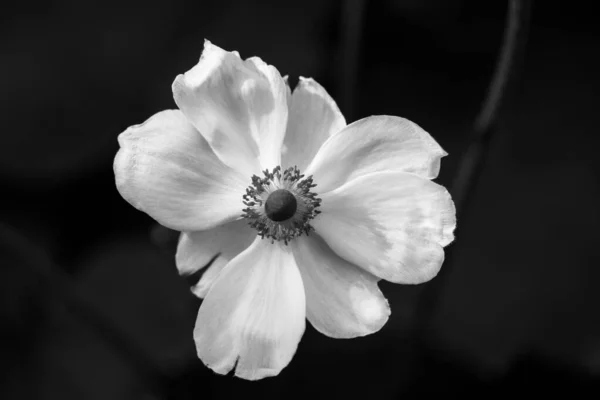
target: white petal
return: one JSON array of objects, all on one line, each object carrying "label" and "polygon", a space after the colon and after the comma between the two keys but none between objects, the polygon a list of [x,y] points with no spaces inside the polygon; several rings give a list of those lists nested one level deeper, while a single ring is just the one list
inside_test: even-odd
[{"label": "white petal", "polygon": [[176,264],[180,274],[189,275],[206,266],[210,261],[214,259],[208,270],[204,272],[197,285],[194,286],[193,291],[198,297],[204,298],[206,294],[225,265],[244,250],[250,246],[256,236],[256,231],[250,227],[245,219],[242,219],[221,225],[215,228],[203,231],[187,232],[181,232],[176,254]]},{"label": "white petal", "polygon": [[264,105],[252,104],[251,109],[254,113],[251,117],[251,122],[257,125],[252,128],[256,131],[259,138],[260,160],[261,168],[271,170],[276,166],[281,165],[281,151],[288,120],[288,101],[289,87],[287,83],[281,76],[278,70],[273,66],[267,64],[258,57],[251,57],[245,62],[254,64],[255,68],[267,79],[270,85],[272,98],[273,105],[273,109],[266,113],[264,111]]},{"label": "white petal", "polygon": [[284,168],[296,166],[303,172],[324,142],[332,135],[338,132],[346,126],[346,122],[337,105],[322,86],[312,79],[300,77],[299,82],[292,94],[289,119],[282,152],[282,164]]},{"label": "white petal", "polygon": [[439,270],[444,259],[444,247],[453,240],[453,231],[456,224],[454,203],[445,188],[431,181],[413,174],[398,172],[380,172],[357,178],[333,191],[322,196],[321,214],[313,220],[313,225],[317,232],[338,255],[383,279],[399,283],[421,283],[433,278]]},{"label": "white petal", "polygon": [[114,160],[114,170],[117,188],[123,197],[135,207],[145,212],[165,226],[177,230],[197,230],[208,229],[239,217],[243,208],[242,197],[249,180],[225,165],[219,160],[202,137],[179,110],[167,110],[156,114],[141,125],[131,126],[117,138],[121,147]]},{"label": "white petal", "polygon": [[247,175],[260,174],[261,167],[270,168],[279,161],[282,141],[287,123],[287,91],[285,83],[277,70],[256,58],[243,61],[236,52],[227,52],[205,40],[204,50],[198,64],[184,74],[177,77],[173,84],[174,97],[178,106],[206,139],[214,151],[224,163]]},{"label": "white petal", "polygon": [[370,173],[384,171],[400,171],[413,173],[427,179],[433,179],[438,176],[440,165],[440,159],[447,154],[431,136],[416,124],[404,118],[389,116],[372,116],[352,123],[325,142],[306,171],[306,175],[313,175],[319,193],[330,191],[356,177]]},{"label": "white petal", "polygon": [[253,380],[276,375],[291,361],[305,328],[305,298],[302,280],[291,251],[289,247],[271,243],[257,237],[251,246],[231,261],[223,270],[208,293],[200,308],[194,332],[194,337],[199,358],[209,367],[219,374],[226,374],[235,367],[235,375],[242,378]]},{"label": "white petal", "polygon": [[300,237],[292,242],[295,257],[302,276],[306,295],[307,311],[307,318],[318,331],[333,338],[349,338],[371,334],[381,329],[388,319],[390,314],[389,304],[379,289],[377,283],[379,279],[362,269],[346,261],[333,252],[325,242],[317,234],[306,237]]},{"label": "white petal", "polygon": [[217,258],[207,269],[202,275],[197,284],[191,287],[192,293],[199,298],[205,298],[208,292],[224,268],[228,263],[222,259]]}]

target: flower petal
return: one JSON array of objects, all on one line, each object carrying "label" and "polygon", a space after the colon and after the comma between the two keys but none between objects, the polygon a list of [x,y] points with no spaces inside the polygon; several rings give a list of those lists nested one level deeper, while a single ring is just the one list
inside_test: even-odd
[{"label": "flower petal", "polygon": [[435,276],[439,270],[444,259],[443,247],[453,240],[453,231],[456,224],[454,203],[446,189],[431,181],[413,174],[398,172],[379,172],[354,179],[334,191],[322,195],[322,214],[313,220],[313,225],[317,232],[338,255],[383,279],[398,283],[419,283],[427,281]]},{"label": "flower petal", "polygon": [[416,124],[406,119],[392,116],[372,116],[352,123],[325,142],[306,171],[305,175],[312,175],[320,193],[332,190],[348,181],[365,174],[383,171],[400,171],[413,173],[427,179],[433,179],[438,176],[440,165],[440,159],[447,154],[431,136]]},{"label": "flower petal", "polygon": [[227,52],[205,40],[204,50],[198,64],[184,74],[177,77],[173,84],[174,99],[181,110],[206,139],[214,151],[224,163],[249,176],[260,173],[261,168],[271,168],[279,163],[281,147],[287,123],[287,90],[284,80],[275,68],[266,64],[258,58],[253,58],[243,61],[237,52]]},{"label": "flower petal", "polygon": [[299,82],[292,94],[289,119],[282,152],[282,164],[284,168],[296,166],[303,172],[321,146],[329,137],[342,129],[346,126],[346,122],[336,103],[329,95],[324,88],[311,78],[300,77]]},{"label": "flower petal", "polygon": [[387,301],[379,289],[377,283],[379,279],[362,269],[346,261],[333,252],[325,242],[317,234],[306,237],[300,237],[292,242],[293,251],[302,276],[306,295],[307,311],[307,318],[318,331],[333,338],[350,338],[367,335],[376,332],[381,329],[388,319],[390,314],[390,309]]},{"label": "flower petal", "polygon": [[207,229],[239,217],[243,208],[242,199],[247,183],[243,176],[225,165],[217,158],[207,143],[179,110],[167,110],[156,114],[142,124],[130,127],[117,138],[121,147],[114,160],[114,170],[117,189],[128,202],[140,210],[145,212],[164,226],[177,230],[200,230]]},{"label": "flower petal", "polygon": [[208,292],[228,262],[218,257],[207,269],[202,275],[196,285],[192,286],[191,289],[192,293],[199,298],[205,298]]},{"label": "flower petal", "polygon": [[305,295],[301,277],[290,249],[257,237],[251,246],[231,261],[224,269],[212,286],[200,308],[194,332],[194,337],[199,358],[209,367],[219,374],[226,374],[235,367],[235,375],[242,378],[253,380],[276,375],[289,363],[294,354],[305,327]]},{"label": "flower petal", "polygon": [[181,232],[176,254],[176,265],[181,275],[189,275],[207,266],[213,260],[208,270],[204,272],[198,283],[192,290],[197,297],[204,298],[215,280],[225,265],[244,250],[250,246],[256,236],[256,231],[249,226],[246,220],[242,219],[221,225],[215,228],[203,231],[187,232]]},{"label": "flower petal", "polygon": [[288,104],[289,86],[274,66],[267,64],[258,57],[252,57],[246,60],[246,64],[251,63],[268,80],[271,90],[273,108],[271,112],[267,114],[263,114],[263,106],[253,104],[251,109],[255,112],[251,114],[252,122],[257,125],[254,127],[258,140],[260,152],[260,162],[262,169],[266,168],[271,170],[275,167],[281,164],[281,151],[288,121]]}]

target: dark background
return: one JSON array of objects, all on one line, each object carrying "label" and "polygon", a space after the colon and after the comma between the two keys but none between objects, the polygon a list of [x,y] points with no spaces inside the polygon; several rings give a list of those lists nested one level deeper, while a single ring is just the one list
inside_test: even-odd
[{"label": "dark background", "polygon": [[[417,305],[428,284],[417,286],[380,284],[393,310],[388,324],[377,334],[353,340],[334,340],[319,334],[309,324],[292,363],[277,377],[253,383],[216,375],[197,360],[191,333],[200,301],[189,292],[190,281],[179,277],[174,264],[174,236],[125,202],[115,189],[112,165],[120,132],[162,110],[175,107],[171,91],[172,79],[197,63],[205,38],[228,50],[239,50],[243,58],[258,55],[296,83],[298,75],[313,77],[331,92],[349,121],[373,114],[399,115],[411,119],[430,132],[447,151],[438,183],[450,186],[492,74],[503,34],[507,3],[500,1],[387,0],[365,1],[357,40],[348,39],[346,5],[340,1],[109,1],[12,2],[0,15],[0,206],[0,397],[10,399],[188,399],[246,397],[253,398],[420,398],[432,394],[504,397],[515,394],[598,396],[600,368],[599,211],[598,121],[600,93],[599,28],[590,1],[535,2],[526,49],[506,98],[483,170],[468,210],[458,216],[458,229],[448,273],[435,289],[437,302],[427,315],[418,315]],[[423,327],[415,339],[415,323]]]}]

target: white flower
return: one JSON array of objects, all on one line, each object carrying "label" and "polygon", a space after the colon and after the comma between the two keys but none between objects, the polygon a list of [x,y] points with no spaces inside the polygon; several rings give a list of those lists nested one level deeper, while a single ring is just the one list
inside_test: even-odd
[{"label": "white flower", "polygon": [[243,61],[237,52],[227,52],[207,41],[199,63],[186,73],[177,77],[172,87],[178,110],[161,111],[142,124],[130,127],[119,136],[120,149],[114,163],[117,188],[126,200],[168,228],[182,231],[175,260],[181,274],[196,272],[218,255],[193,291],[203,299],[193,333],[199,358],[216,373],[225,374],[235,368],[235,375],[251,380],[276,375],[291,361],[305,328],[305,318],[321,333],[334,338],[350,338],[375,333],[386,323],[391,311],[376,282],[380,279],[407,284],[423,283],[436,275],[444,259],[444,247],[453,240],[456,213],[450,195],[444,188],[430,180],[436,178],[444,152],[432,137],[413,122],[394,116],[370,116],[347,126],[344,118],[327,92],[312,79],[301,78],[293,94],[277,70],[256,57]]}]

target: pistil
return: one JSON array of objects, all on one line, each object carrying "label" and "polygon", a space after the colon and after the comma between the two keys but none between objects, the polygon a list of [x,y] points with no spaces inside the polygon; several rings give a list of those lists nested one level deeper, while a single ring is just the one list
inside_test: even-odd
[{"label": "pistil", "polygon": [[303,234],[308,235],[313,229],[309,222],[320,213],[318,209],[321,201],[312,190],[316,186],[311,176],[305,178],[295,166],[281,172],[281,167],[276,166],[271,173],[267,170],[263,171],[264,177],[252,176],[252,182],[242,199],[246,207],[242,216],[248,220],[250,226],[256,229],[261,238],[270,238],[272,242],[283,241],[287,245],[290,240]]}]

